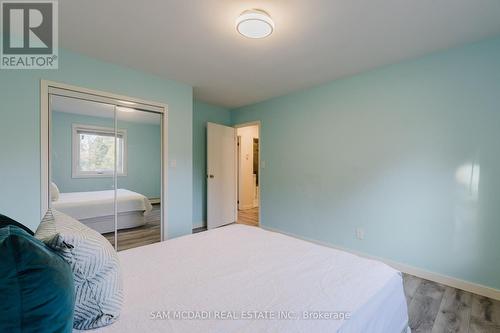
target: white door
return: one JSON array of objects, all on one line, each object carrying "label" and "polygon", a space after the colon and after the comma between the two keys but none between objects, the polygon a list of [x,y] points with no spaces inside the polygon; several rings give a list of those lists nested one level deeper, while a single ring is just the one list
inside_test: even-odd
[{"label": "white door", "polygon": [[236,147],[236,131],[234,128],[212,123],[207,123],[207,228],[211,229],[237,221],[237,189],[236,174],[237,170]]}]

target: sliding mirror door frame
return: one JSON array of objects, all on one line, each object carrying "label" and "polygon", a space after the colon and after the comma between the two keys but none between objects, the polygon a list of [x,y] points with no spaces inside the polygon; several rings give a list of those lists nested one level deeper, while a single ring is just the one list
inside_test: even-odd
[{"label": "sliding mirror door frame", "polygon": [[50,199],[49,190],[51,167],[51,114],[50,95],[57,95],[67,97],[77,98],[106,103],[125,108],[134,108],[140,110],[158,113],[161,117],[161,199],[161,222],[160,227],[161,241],[168,239],[168,216],[167,212],[168,202],[168,115],[168,105],[161,103],[100,91],[70,85],[46,80],[41,80],[40,85],[40,109],[41,119],[40,123],[41,145],[41,205],[40,218],[43,218],[50,206]]}]

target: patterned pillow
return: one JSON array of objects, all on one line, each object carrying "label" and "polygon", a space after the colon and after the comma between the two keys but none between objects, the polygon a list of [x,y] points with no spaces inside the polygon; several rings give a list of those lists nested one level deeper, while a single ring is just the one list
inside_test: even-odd
[{"label": "patterned pillow", "polygon": [[47,245],[62,256],[71,266],[73,273],[76,295],[73,327],[80,330],[93,329],[111,324],[116,321],[119,316],[123,301],[123,287],[119,262],[116,251],[102,235],[69,216],[55,210],[49,210],[35,233],[35,237],[41,240]]}]

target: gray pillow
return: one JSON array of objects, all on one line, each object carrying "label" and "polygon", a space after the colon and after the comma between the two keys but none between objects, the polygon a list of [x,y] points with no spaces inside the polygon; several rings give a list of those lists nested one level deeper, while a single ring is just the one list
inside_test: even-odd
[{"label": "gray pillow", "polygon": [[118,256],[111,244],[100,234],[67,215],[55,210],[49,210],[35,233],[35,237],[41,240],[52,249],[61,255],[71,266],[73,273],[76,295],[73,327],[80,330],[93,329],[111,324],[116,321],[119,316],[123,301],[123,285]]}]

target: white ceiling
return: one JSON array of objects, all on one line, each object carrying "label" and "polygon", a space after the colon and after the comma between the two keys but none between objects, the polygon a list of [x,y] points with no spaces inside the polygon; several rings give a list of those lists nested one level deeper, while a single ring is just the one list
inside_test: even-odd
[{"label": "white ceiling", "polygon": [[[147,1],[129,0],[59,0],[61,44],[64,48],[189,84],[193,86],[195,98],[224,107],[238,107],[388,64],[500,34],[500,0],[271,0],[151,0]],[[276,26],[274,34],[264,40],[253,40],[242,37],[234,29],[234,19],[244,10],[253,8],[265,9],[273,18]]]},{"label": "white ceiling", "polygon": [[[110,119],[110,126],[114,126],[114,106],[109,104],[59,96],[52,96],[51,103],[51,107],[52,111],[103,118]],[[117,117],[119,122],[126,122],[150,124],[154,124],[161,125],[161,115],[151,112],[136,110],[132,112],[125,112],[120,110],[120,107],[118,107]],[[134,109],[126,108],[130,111]]]}]

